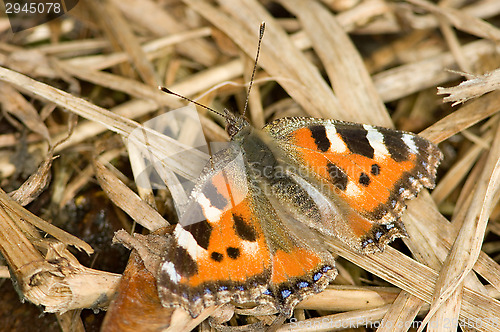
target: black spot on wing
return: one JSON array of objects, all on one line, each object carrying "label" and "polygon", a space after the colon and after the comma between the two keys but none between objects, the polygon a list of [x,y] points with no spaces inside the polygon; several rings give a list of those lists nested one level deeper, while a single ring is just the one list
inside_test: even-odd
[{"label": "black spot on wing", "polygon": [[176,270],[181,276],[188,277],[192,276],[196,274],[198,269],[198,265],[187,251],[187,250],[182,247],[177,245],[174,249],[173,256],[171,260],[174,263]]},{"label": "black spot on wing", "polygon": [[318,148],[321,152],[325,152],[329,150],[330,149],[331,143],[328,138],[327,136],[325,127],[322,125],[314,125],[308,128],[310,129],[311,133],[311,134],[315,141],[315,143]]},{"label": "black spot on wing", "polygon": [[205,249],[208,249],[209,242],[213,227],[205,220],[182,227],[187,231],[191,233],[199,246]]},{"label": "black spot on wing", "polygon": [[369,186],[369,185],[371,181],[369,177],[366,173],[362,172],[359,178],[359,183],[362,185],[366,187]]},{"label": "black spot on wing", "polygon": [[380,174],[380,166],[377,164],[373,164],[371,167],[371,174],[376,176]]},{"label": "black spot on wing", "polygon": [[255,228],[252,226],[246,223],[242,217],[236,214],[233,214],[234,226],[235,231],[237,235],[238,236],[242,239],[248,241],[255,242],[257,238],[257,234]]},{"label": "black spot on wing", "polygon": [[339,126],[337,129],[337,133],[339,134],[344,142],[352,153],[358,154],[372,159],[374,156],[374,150],[367,138],[367,132],[364,128],[356,126],[350,127],[343,127]]},{"label": "black spot on wing", "polygon": [[211,256],[211,259],[217,262],[221,262],[223,258],[223,255],[220,253],[216,252],[212,252],[210,258]]},{"label": "black spot on wing", "polygon": [[232,259],[237,259],[240,255],[240,249],[238,248],[232,247],[228,247],[226,250],[228,257]]},{"label": "black spot on wing", "polygon": [[327,169],[333,184],[338,188],[343,191],[346,190],[348,180],[347,176],[343,170],[338,167],[334,164],[330,163],[327,164]]},{"label": "black spot on wing", "polygon": [[216,188],[211,181],[207,182],[203,188],[203,193],[205,196],[210,202],[211,206],[221,210],[226,207],[227,203],[228,203],[226,199],[222,194],[218,192],[217,188]]},{"label": "black spot on wing", "polygon": [[407,145],[403,140],[403,133],[402,132],[385,129],[379,129],[383,135],[384,139],[384,143],[386,147],[390,154],[391,158],[397,162],[402,162],[408,160],[409,156],[409,149]]}]

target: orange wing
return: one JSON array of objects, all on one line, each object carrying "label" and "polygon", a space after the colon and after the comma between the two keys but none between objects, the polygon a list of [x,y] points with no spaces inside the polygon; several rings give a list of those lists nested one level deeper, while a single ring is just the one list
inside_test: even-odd
[{"label": "orange wing", "polygon": [[337,206],[342,215],[343,223],[318,228],[325,233],[337,236],[352,246],[362,251],[374,251],[395,237],[405,236],[404,229],[399,219],[406,206],[404,200],[413,198],[424,186],[430,188],[434,187],[436,169],[443,155],[436,146],[415,134],[378,127],[337,121],[308,118],[286,118],[274,121],[264,128],[288,154],[298,168],[306,168],[310,183],[318,182],[327,187],[324,191]]},{"label": "orange wing", "polygon": [[187,310],[195,318],[205,308],[234,300],[238,303],[253,302],[269,304],[281,312],[290,315],[295,304],[309,294],[321,291],[336,274],[333,257],[329,254],[322,252],[318,253],[285,226],[267,198],[259,193],[258,183],[249,176],[245,169],[250,165],[242,165],[233,158],[224,158],[214,166],[219,171],[211,171],[202,177],[201,183],[194,191],[186,212],[175,229],[159,273],[158,286],[160,297],[164,306],[180,306]]}]

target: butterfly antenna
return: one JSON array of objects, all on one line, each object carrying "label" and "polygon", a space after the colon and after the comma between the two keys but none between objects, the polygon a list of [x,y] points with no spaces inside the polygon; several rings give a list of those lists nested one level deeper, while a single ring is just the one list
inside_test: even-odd
[{"label": "butterfly antenna", "polygon": [[256,55],[255,59],[252,73],[248,89],[244,107],[243,109],[243,113],[242,115],[244,116],[248,107],[249,99],[250,92],[253,84],[256,71],[257,67],[258,60],[260,53],[261,45],[265,29],[265,22],[262,22],[260,26],[258,43]]},{"label": "butterfly antenna", "polygon": [[[249,97],[250,92],[254,81],[259,55],[260,54],[261,44],[263,37],[265,29],[265,22],[262,22],[260,26],[258,44],[257,51],[255,59],[252,73],[247,94],[243,111],[243,117],[248,107]],[[173,95],[190,102],[194,104],[212,112],[226,118],[226,115],[219,112],[207,106],[197,102],[189,98],[174,92],[165,87],[159,86],[159,89],[164,92]]]},{"label": "butterfly antenna", "polygon": [[180,98],[188,101],[207,110],[208,110],[223,117],[225,117],[225,115],[207,106],[197,102],[189,98],[174,92],[165,87],[159,86],[158,88],[162,91],[169,94],[176,96]]}]

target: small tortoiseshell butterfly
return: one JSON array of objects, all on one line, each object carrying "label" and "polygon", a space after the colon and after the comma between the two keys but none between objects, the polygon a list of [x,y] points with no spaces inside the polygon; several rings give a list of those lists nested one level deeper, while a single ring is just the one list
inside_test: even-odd
[{"label": "small tortoiseshell butterfly", "polygon": [[427,140],[411,133],[368,125],[304,117],[284,118],[273,121],[260,130],[253,127],[242,117],[226,113],[227,128],[232,144],[226,149],[214,155],[204,170],[191,194],[187,208],[169,239],[169,248],[160,267],[158,282],[159,295],[164,306],[181,306],[195,318],[207,307],[234,301],[238,303],[252,302],[271,305],[284,315],[291,316],[294,306],[308,295],[320,292],[336,277],[334,258],[319,238],[318,234],[336,237],[359,252],[368,253],[382,250],[387,243],[406,234],[400,218],[406,206],[404,201],[415,197],[423,187],[431,188],[435,186],[436,169],[442,157],[440,150]]}]

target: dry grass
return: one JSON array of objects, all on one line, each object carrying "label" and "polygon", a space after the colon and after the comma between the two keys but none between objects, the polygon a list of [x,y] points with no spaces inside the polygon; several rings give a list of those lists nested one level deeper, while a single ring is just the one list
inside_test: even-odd
[{"label": "dry grass", "polygon": [[[362,322],[381,322],[378,331],[405,331],[405,323],[426,320],[429,331],[450,331],[443,324],[449,322],[475,323],[478,331],[500,331],[500,267],[498,260],[500,225],[500,129],[499,125],[500,93],[498,89],[500,1],[477,0],[464,7],[464,1],[443,1],[438,5],[421,0],[394,3],[381,0],[367,0],[362,2],[286,0],[270,1],[132,0],[83,1],[64,18],[12,35],[6,18],[0,19],[0,102],[3,108],[0,123],[0,197],[0,250],[11,271],[0,265],[0,278],[15,278],[26,299],[56,314],[63,331],[93,329],[80,316],[80,308],[107,307],[120,275],[82,266],[66,246],[92,253],[91,246],[47,221],[91,187],[100,187],[113,203],[133,219],[121,218],[122,227],[131,232],[137,224],[151,232],[175,222],[161,215],[173,216],[170,193],[136,188],[130,175],[125,145],[115,137],[128,138],[133,131],[148,132],[148,144],[157,156],[177,155],[189,146],[156,133],[141,124],[148,119],[185,104],[177,98],[158,91],[158,84],[195,99],[210,89],[199,101],[220,109],[228,103],[242,107],[257,45],[258,27],[263,20],[267,25],[254,89],[250,97],[249,117],[257,127],[279,116],[312,116],[373,124],[418,132],[441,147],[446,157],[433,195],[424,192],[409,204],[403,219],[410,237],[380,254],[361,255],[330,239],[325,239],[332,251],[345,259],[338,262],[339,276],[327,290],[300,303],[294,315],[299,320],[272,327],[282,331],[315,331]],[[155,325],[139,315],[129,329],[152,329],[169,323],[171,331],[197,327],[205,332],[211,329],[207,315],[214,326],[232,317],[231,308],[225,307],[214,313],[212,308],[195,321],[180,310],[150,309],[163,318]],[[205,154],[193,152],[185,159],[170,158],[165,168],[194,179],[196,170],[189,166],[206,159]],[[208,140],[223,141],[227,136],[212,114],[199,110],[204,132]],[[239,308],[227,325],[271,324],[274,317],[251,315],[243,319]],[[147,268],[131,259],[128,271]],[[108,318],[106,331],[113,331],[113,320]]]}]

